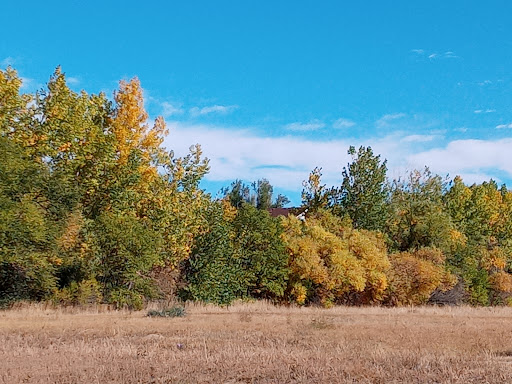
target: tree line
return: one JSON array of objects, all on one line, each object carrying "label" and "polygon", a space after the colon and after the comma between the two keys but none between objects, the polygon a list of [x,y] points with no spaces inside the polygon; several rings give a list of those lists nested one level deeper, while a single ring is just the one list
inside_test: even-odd
[{"label": "tree line", "polygon": [[21,92],[21,79],[11,67],[0,73],[0,307],[21,300],[49,300],[62,305],[109,303],[119,307],[141,308],[148,300],[176,298],[226,304],[238,299],[265,299],[285,304],[413,305],[432,301],[481,305],[512,304],[512,192],[492,181],[467,186],[459,176],[452,180],[433,174],[428,168],[413,171],[400,179],[388,180],[386,162],[369,147],[349,148],[351,162],[341,169],[342,183],[332,188],[322,183],[321,168],[315,168],[303,184],[302,205],[286,216],[272,217],[268,210],[285,206],[290,201],[282,194],[274,198],[272,185],[264,178],[246,186],[240,179],[222,190],[223,197],[215,200],[198,186],[210,167],[198,144],[185,157],[178,157],[161,146],[168,131],[162,117],[149,124],[139,80],[121,81],[111,101],[103,92],[97,95],[71,91],[60,68],[56,69],[45,88],[31,94]]}]

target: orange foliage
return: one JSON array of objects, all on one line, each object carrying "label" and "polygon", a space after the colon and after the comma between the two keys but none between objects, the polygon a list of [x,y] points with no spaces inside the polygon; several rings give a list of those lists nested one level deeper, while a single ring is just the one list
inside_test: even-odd
[{"label": "orange foliage", "polygon": [[488,271],[493,271],[502,270],[505,268],[507,260],[507,256],[505,252],[502,247],[497,247],[490,249],[491,250],[481,247],[481,257],[480,266]]},{"label": "orange foliage", "polygon": [[512,292],[512,275],[504,271],[500,271],[490,276],[489,280],[492,288],[497,291],[501,292],[510,293]]},{"label": "orange foliage", "polygon": [[143,164],[141,164],[141,173],[151,181],[157,174],[156,168],[151,166],[155,159],[162,156],[162,150],[160,146],[168,132],[163,117],[158,117],[151,129],[148,124],[148,115],[144,108],[143,92],[138,79],[134,78],[128,82],[121,80],[119,90],[115,94],[115,99],[117,106],[114,118],[112,122],[113,129],[117,142],[118,164],[125,165],[133,151],[137,150]]},{"label": "orange foliage", "polygon": [[400,305],[412,305],[423,304],[427,302],[433,292],[437,289],[446,290],[452,288],[456,282],[456,277],[444,269],[444,256],[440,250],[433,248],[425,248],[411,253],[407,252],[403,252],[390,255],[391,265],[391,269],[388,274],[389,280],[389,300],[391,304]]},{"label": "orange foliage", "polygon": [[80,230],[82,229],[83,223],[83,218],[81,212],[74,212],[69,215],[63,232],[57,240],[57,244],[62,250],[66,251],[70,251],[78,245],[79,241]]}]

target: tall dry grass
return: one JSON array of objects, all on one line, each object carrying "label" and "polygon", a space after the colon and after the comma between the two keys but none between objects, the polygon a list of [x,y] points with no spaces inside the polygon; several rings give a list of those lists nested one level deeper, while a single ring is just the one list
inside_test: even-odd
[{"label": "tall dry grass", "polygon": [[145,312],[111,312],[102,307],[90,309],[53,309],[42,306],[27,306],[0,313],[0,383],[13,383],[512,383],[512,308],[368,308],[338,307],[330,309],[276,307],[263,302],[222,308],[190,304],[185,318],[148,318]]}]

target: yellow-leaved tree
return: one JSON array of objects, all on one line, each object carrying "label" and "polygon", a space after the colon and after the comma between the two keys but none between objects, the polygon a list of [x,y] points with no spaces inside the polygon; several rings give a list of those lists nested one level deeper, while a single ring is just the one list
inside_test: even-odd
[{"label": "yellow-leaved tree", "polygon": [[160,238],[158,247],[155,251],[158,255],[149,275],[158,283],[161,293],[169,296],[175,292],[175,281],[179,277],[177,268],[181,262],[189,257],[194,238],[206,225],[202,213],[208,202],[207,197],[199,187],[200,180],[209,170],[207,159],[203,158],[201,147],[197,145],[192,146],[188,155],[181,157],[175,157],[173,152],[167,152],[163,146],[163,141],[168,132],[164,119],[158,116],[151,127],[148,122],[148,115],[144,108],[143,92],[138,78],[127,81],[121,81],[119,90],[115,94],[115,107],[111,124],[115,138],[117,159],[113,190],[116,194],[113,203],[136,218],[141,224],[148,228]]},{"label": "yellow-leaved tree", "polygon": [[328,212],[322,210],[302,221],[292,216],[283,219],[283,237],[289,256],[289,267],[290,271],[288,292],[293,300],[299,304],[312,303],[317,302],[327,307],[335,303],[369,303],[381,300],[387,287],[386,271],[389,267],[386,248],[380,235],[371,232],[354,230],[349,223],[343,221]]},{"label": "yellow-leaved tree", "polygon": [[115,139],[118,170],[123,173],[128,168],[137,167],[130,172],[137,172],[139,177],[135,186],[138,193],[145,194],[151,190],[151,185],[158,177],[158,166],[169,164],[168,156],[162,145],[164,139],[168,132],[163,117],[157,117],[151,127],[148,122],[148,114],[144,107],[143,91],[137,78],[133,78],[129,81],[120,81],[119,90],[115,92],[114,97],[116,103],[113,118],[111,124]]},{"label": "yellow-leaved tree", "polygon": [[422,248],[414,251],[394,253],[389,256],[391,263],[391,268],[388,273],[389,283],[387,302],[393,305],[416,305],[425,304],[436,289],[445,291],[453,287],[458,279],[445,268],[445,257],[441,250],[434,248]]}]

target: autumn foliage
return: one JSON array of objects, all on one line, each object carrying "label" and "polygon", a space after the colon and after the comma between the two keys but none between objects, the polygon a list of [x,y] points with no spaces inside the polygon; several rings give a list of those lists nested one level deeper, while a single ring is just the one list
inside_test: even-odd
[{"label": "autumn foliage", "polygon": [[283,219],[284,232],[283,237],[289,256],[290,279],[289,284],[289,293],[292,299],[299,304],[317,302],[327,306],[337,303],[349,303],[356,297],[356,303],[375,303],[381,300],[387,287],[387,280],[386,273],[389,268],[389,263],[385,246],[382,238],[376,234],[353,229],[349,223],[344,222],[326,211],[322,211],[311,217],[304,224],[293,216]]},{"label": "autumn foliage", "polygon": [[397,180],[386,179],[387,163],[368,147],[348,148],[352,161],[341,169],[342,183],[337,187],[324,186],[320,167],[315,168],[303,186],[303,204],[284,217],[270,217],[268,210],[289,203],[285,195],[272,196],[273,188],[266,178],[247,185],[239,179],[223,190],[225,196],[215,200],[199,187],[210,167],[198,143],[192,146],[188,155],[179,158],[162,146],[168,132],[163,117],[149,121],[139,80],[121,81],[111,100],[104,94],[91,95],[71,90],[61,69],[57,67],[45,88],[33,94],[21,93],[22,81],[11,67],[0,73],[0,307],[21,300],[49,300],[64,305],[106,302],[118,307],[141,308],[148,300],[177,298],[229,305],[235,299],[264,299],[280,303],[332,305],[414,305],[435,301],[436,294],[463,287],[455,301],[483,305],[512,303],[512,193],[504,186],[500,187],[493,181],[467,186],[459,176],[452,180],[431,173],[429,169],[415,170]]}]

